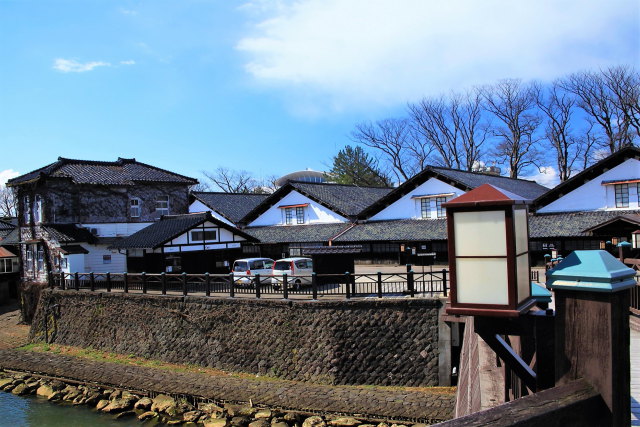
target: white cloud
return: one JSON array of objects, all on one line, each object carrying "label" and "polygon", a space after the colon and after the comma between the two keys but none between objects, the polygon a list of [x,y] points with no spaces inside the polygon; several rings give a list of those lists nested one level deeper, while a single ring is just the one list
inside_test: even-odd
[{"label": "white cloud", "polygon": [[5,170],[1,170],[0,173],[0,188],[3,188],[8,180],[12,178],[14,178],[20,175],[20,173],[12,169],[7,169]]},{"label": "white cloud", "polygon": [[297,99],[303,98],[305,103],[321,101],[334,108],[399,105],[422,96],[490,82],[506,77],[549,79],[580,69],[634,61],[638,50],[637,35],[639,26],[635,19],[638,9],[635,0],[612,0],[608,2],[585,2],[581,0],[544,0],[533,2],[506,0],[452,0],[444,2],[425,0],[294,0],[272,2],[248,0],[241,9],[253,22],[250,34],[238,41],[236,48],[247,55],[245,70],[258,81],[294,91]]},{"label": "white cloud", "polygon": [[58,58],[54,60],[53,68],[58,71],[66,73],[73,72],[85,72],[93,70],[94,68],[106,66],[111,66],[111,64],[107,62],[99,61],[88,62],[82,63],[72,59],[70,60],[68,59]]},{"label": "white cloud", "polygon": [[544,166],[539,168],[537,172],[529,176],[525,176],[519,177],[523,179],[532,180],[545,187],[552,188],[559,184],[560,180],[559,175],[556,169],[552,166]]},{"label": "white cloud", "polygon": [[138,11],[132,9],[128,9],[120,8],[119,10],[123,15],[134,16],[138,15]]},{"label": "white cloud", "polygon": [[120,61],[120,64],[123,65],[134,65],[136,64],[135,60],[123,60],[125,61]]}]

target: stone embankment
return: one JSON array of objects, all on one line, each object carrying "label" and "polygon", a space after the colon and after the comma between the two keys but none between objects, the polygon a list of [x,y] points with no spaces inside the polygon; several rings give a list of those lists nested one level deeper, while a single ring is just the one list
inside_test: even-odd
[{"label": "stone embankment", "polygon": [[[183,396],[178,397],[162,394],[151,397],[121,389],[65,382],[55,379],[19,373],[0,372],[0,390],[18,395],[36,395],[53,403],[72,405],[85,405],[94,407],[96,411],[111,414],[117,419],[135,417],[142,422],[157,424],[214,427],[342,427],[389,427],[387,423],[371,420],[361,417],[307,413],[298,411],[288,411],[250,404],[223,403]],[[396,424],[391,427],[404,427],[408,424]],[[413,427],[419,427],[426,424],[413,424]]]}]

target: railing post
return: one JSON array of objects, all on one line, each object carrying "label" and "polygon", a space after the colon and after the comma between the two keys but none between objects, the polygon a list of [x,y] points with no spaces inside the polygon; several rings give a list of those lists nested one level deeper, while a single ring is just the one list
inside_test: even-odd
[{"label": "railing post", "polygon": [[187,274],[188,273],[184,272],[182,274],[182,280],[183,296],[187,296],[188,295],[187,284]]},{"label": "railing post", "polygon": [[90,289],[92,292],[95,291],[95,280],[94,273],[92,272],[90,272]]},{"label": "railing post", "polygon": [[49,269],[48,276],[48,285],[50,288],[54,288],[54,279],[53,272],[50,270]]},{"label": "railing post", "polygon": [[107,272],[106,275],[106,279],[107,283],[106,288],[107,286],[107,292],[111,292],[111,277],[110,272]]},{"label": "railing post", "polygon": [[206,273],[205,274],[205,293],[208,298],[210,295],[210,284],[211,286],[210,280],[210,276],[208,272]]},{"label": "railing post", "polygon": [[442,270],[443,289],[443,293],[444,297],[447,297],[447,270],[445,269]]},{"label": "railing post", "polygon": [[80,273],[76,272],[74,274],[74,283],[75,289],[77,292],[80,288],[80,285],[79,274]]},{"label": "railing post", "polygon": [[312,299],[316,300],[318,295],[317,280],[317,274],[316,272],[312,272],[312,278],[311,276],[312,286]]},{"label": "railing post", "polygon": [[235,273],[231,272],[229,274],[229,281],[230,289],[229,293],[231,298],[233,298],[235,297],[234,280],[234,274]]},{"label": "railing post", "polygon": [[128,275],[125,271],[123,274],[123,280],[124,284],[123,287],[124,293],[128,293],[129,292],[129,288]]},{"label": "railing post", "polygon": [[407,282],[409,293],[412,298],[415,296],[414,281],[414,272],[415,271],[411,270],[407,273]]},{"label": "railing post", "polygon": [[350,281],[350,276],[349,272],[345,272],[345,279],[346,295],[346,299],[350,299],[351,298]]},{"label": "railing post", "polygon": [[288,278],[286,273],[284,273],[283,276],[283,283],[282,281],[283,287],[283,297],[284,299],[288,299]]},{"label": "railing post", "polygon": [[142,283],[142,290],[143,294],[146,294],[147,292],[147,280],[146,273],[144,272],[141,273]]},{"label": "railing post", "polygon": [[166,274],[167,273],[163,272],[161,274],[161,283],[162,291],[161,289],[162,295],[166,295],[167,293],[167,281]]},{"label": "railing post", "polygon": [[382,298],[383,296],[382,276],[382,275],[381,271],[377,272],[377,286],[378,298]]},{"label": "railing post", "polygon": [[[61,273],[60,286],[62,290],[66,290],[67,286],[66,285],[66,280],[65,273]],[[69,276],[70,278],[70,273]]]},{"label": "railing post", "polygon": [[258,299],[261,297],[261,293],[260,284],[261,284],[260,279],[260,274],[256,274],[254,278],[255,286],[255,294]]},{"label": "railing post", "polygon": [[350,275],[350,282],[352,287],[352,291],[351,293],[352,295],[356,295],[357,294],[356,289],[356,277],[355,273],[354,273]]}]

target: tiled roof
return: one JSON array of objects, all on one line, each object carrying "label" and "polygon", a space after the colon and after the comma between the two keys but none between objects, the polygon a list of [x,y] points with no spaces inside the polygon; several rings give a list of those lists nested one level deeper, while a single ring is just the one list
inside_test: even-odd
[{"label": "tiled roof", "polygon": [[2,247],[0,247],[0,258],[12,258],[18,256],[16,255],[7,249]]},{"label": "tiled roof", "polygon": [[638,215],[638,211],[593,211],[589,212],[576,212],[545,214],[538,214],[531,216],[529,220],[530,238],[574,237],[585,236],[589,236],[591,233],[584,231],[605,222],[609,221],[617,217],[628,215]]},{"label": "tiled roof", "polygon": [[76,160],[59,157],[56,162],[18,177],[11,179],[7,182],[7,186],[16,186],[42,178],[65,178],[70,179],[77,184],[122,185],[131,185],[142,182],[167,183],[173,183],[187,185],[196,185],[197,180],[139,162],[134,159],[127,159],[119,158],[116,162]]},{"label": "tiled roof", "polygon": [[50,238],[60,243],[84,242],[91,243],[95,242],[96,238],[90,231],[85,228],[77,226],[73,224],[48,224],[41,227],[49,234]]},{"label": "tiled roof", "polygon": [[160,221],[156,222],[133,234],[113,244],[110,248],[119,249],[149,248],[153,249],[159,247],[168,241],[207,221],[209,221],[249,240],[254,240],[252,237],[234,227],[228,225],[211,216],[210,212],[197,213],[178,215],[171,215],[163,216]]},{"label": "tiled roof", "polygon": [[253,236],[262,243],[297,243],[326,242],[350,226],[350,223],[336,223],[332,224],[299,225],[285,226],[250,227],[243,230]]},{"label": "tiled roof", "polygon": [[0,236],[0,245],[15,245],[19,244],[20,239],[20,235],[19,228],[15,228],[8,233],[4,237]]},{"label": "tiled roof", "polygon": [[270,195],[264,194],[251,194],[231,193],[209,192],[193,192],[193,196],[213,210],[217,212],[233,223],[237,223],[246,215]]},{"label": "tiled roof", "polygon": [[447,240],[447,234],[446,219],[427,219],[423,220],[415,219],[406,219],[402,220],[375,221],[359,224],[345,232],[345,233],[335,239],[336,242],[393,241],[420,241],[443,240]]},{"label": "tiled roof", "polygon": [[361,212],[359,216],[362,219],[366,219],[377,213],[413,190],[425,182],[432,177],[438,179],[464,191],[468,191],[478,187],[484,184],[489,184],[507,191],[522,197],[528,200],[532,200],[540,196],[550,190],[533,181],[504,177],[491,174],[470,172],[459,170],[433,166],[429,166],[383,197]]},{"label": "tiled roof", "polygon": [[368,187],[363,187],[351,185],[328,183],[310,183],[306,182],[290,181],[272,194],[241,220],[247,224],[266,211],[272,206],[277,205],[280,200],[292,191],[296,191],[306,196],[340,215],[347,217],[356,217],[362,210],[390,192],[392,188]]},{"label": "tiled roof", "polygon": [[12,232],[16,227],[12,224],[3,220],[0,220],[0,240],[4,239],[4,238]]}]

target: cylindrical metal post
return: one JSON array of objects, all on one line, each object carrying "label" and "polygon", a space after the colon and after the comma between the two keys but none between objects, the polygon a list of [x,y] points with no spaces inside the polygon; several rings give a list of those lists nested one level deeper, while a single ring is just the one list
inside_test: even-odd
[{"label": "cylindrical metal post", "polygon": [[345,272],[344,278],[345,278],[346,297],[348,299],[352,298],[351,297],[350,280],[349,272]]},{"label": "cylindrical metal post", "polygon": [[229,284],[230,288],[229,293],[231,298],[233,298],[235,297],[234,280],[234,275],[232,271],[230,274],[229,272]]},{"label": "cylindrical metal post", "polygon": [[161,274],[162,296],[167,294],[167,281],[166,274],[167,273],[163,272]]},{"label": "cylindrical metal post", "polygon": [[260,290],[261,292],[260,285],[261,285],[260,274],[256,274],[254,279],[255,287],[255,294],[258,299],[261,297]]},{"label": "cylindrical metal post", "polygon": [[90,289],[92,292],[95,291],[95,280],[94,273],[92,272],[90,272]]},{"label": "cylindrical metal post", "polygon": [[77,292],[80,288],[80,283],[79,274],[80,273],[76,272],[74,274],[74,283],[75,289]]},{"label": "cylindrical metal post", "polygon": [[205,274],[205,293],[208,298],[210,295],[211,287],[210,276],[208,272],[206,273]]},{"label": "cylindrical metal post", "polygon": [[107,272],[106,275],[107,288],[107,292],[111,292],[111,277],[110,272]]},{"label": "cylindrical metal post", "polygon": [[410,296],[410,297],[414,297],[415,296],[414,277],[414,271],[412,270],[407,273],[407,283]]},{"label": "cylindrical metal post", "polygon": [[128,275],[125,271],[123,274],[123,289],[124,293],[128,293],[129,291],[129,284]]},{"label": "cylindrical metal post", "polygon": [[311,279],[312,283],[312,297],[315,301],[316,300],[318,295],[317,278],[317,273],[313,271]]},{"label": "cylindrical metal post", "polygon": [[382,274],[383,273],[379,272],[378,271],[377,276],[377,286],[378,298],[382,298],[383,296]]},{"label": "cylindrical metal post", "polygon": [[443,293],[444,297],[447,297],[447,270],[445,269],[442,270],[443,289]]},{"label": "cylindrical metal post", "polygon": [[288,299],[288,280],[286,272],[284,275],[283,273],[283,279],[282,283],[283,289],[283,297],[284,299]]},{"label": "cylindrical metal post", "polygon": [[147,292],[147,277],[145,272],[143,272],[141,273],[142,285],[142,290],[143,294],[146,294]]},{"label": "cylindrical metal post", "polygon": [[182,275],[182,284],[183,296],[187,296],[188,294],[187,272],[183,272]]}]

